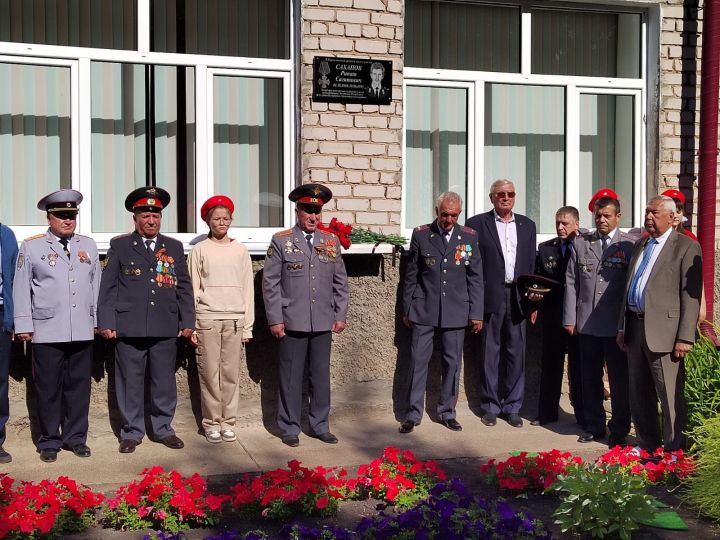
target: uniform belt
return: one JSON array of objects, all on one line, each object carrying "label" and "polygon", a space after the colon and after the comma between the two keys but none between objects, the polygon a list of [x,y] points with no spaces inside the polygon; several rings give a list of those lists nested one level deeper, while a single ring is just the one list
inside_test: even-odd
[{"label": "uniform belt", "polygon": [[639,319],[637,320],[642,320],[646,317],[644,313],[636,312],[629,310],[626,311],[626,315],[628,318]]}]

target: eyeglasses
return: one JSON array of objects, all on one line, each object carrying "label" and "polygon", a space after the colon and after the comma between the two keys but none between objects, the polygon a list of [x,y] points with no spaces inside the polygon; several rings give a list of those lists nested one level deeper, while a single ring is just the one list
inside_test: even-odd
[{"label": "eyeglasses", "polygon": [[496,193],[494,195],[498,198],[508,198],[512,199],[515,198],[516,194],[514,191],[504,192],[506,191],[503,191],[499,192],[494,192]]}]

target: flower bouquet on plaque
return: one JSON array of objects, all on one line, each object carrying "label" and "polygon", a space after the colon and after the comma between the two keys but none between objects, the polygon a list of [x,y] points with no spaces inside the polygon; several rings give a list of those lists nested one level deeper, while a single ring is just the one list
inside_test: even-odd
[{"label": "flower bouquet on plaque", "polygon": [[344,249],[348,249],[351,245],[351,235],[354,227],[345,224],[335,218],[332,218],[328,225],[320,223],[318,227],[320,230],[334,234],[338,237],[341,245]]}]

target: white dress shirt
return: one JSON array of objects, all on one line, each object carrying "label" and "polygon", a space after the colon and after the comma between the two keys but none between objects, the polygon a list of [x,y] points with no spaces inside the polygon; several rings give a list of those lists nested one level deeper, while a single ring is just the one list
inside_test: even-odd
[{"label": "white dress shirt", "polygon": [[[671,228],[662,235],[656,238],[657,244],[653,251],[647,266],[638,284],[639,292],[639,304],[637,307],[638,312],[643,313],[645,312],[645,289],[653,268],[666,242],[674,229]],[[642,254],[640,254],[633,269],[632,277],[634,277],[636,271],[642,260]]]},{"label": "white dress shirt", "polygon": [[496,227],[503,253],[505,266],[505,283],[512,283],[514,279],[517,250],[517,231],[514,213],[511,216],[510,220],[506,222],[493,209]]}]

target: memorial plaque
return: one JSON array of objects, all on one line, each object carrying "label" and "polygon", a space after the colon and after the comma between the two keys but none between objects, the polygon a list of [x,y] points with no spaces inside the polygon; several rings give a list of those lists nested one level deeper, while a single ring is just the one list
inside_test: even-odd
[{"label": "memorial plaque", "polygon": [[315,57],[313,64],[313,101],[317,102],[386,105],[390,104],[392,93],[392,61],[355,58]]}]

